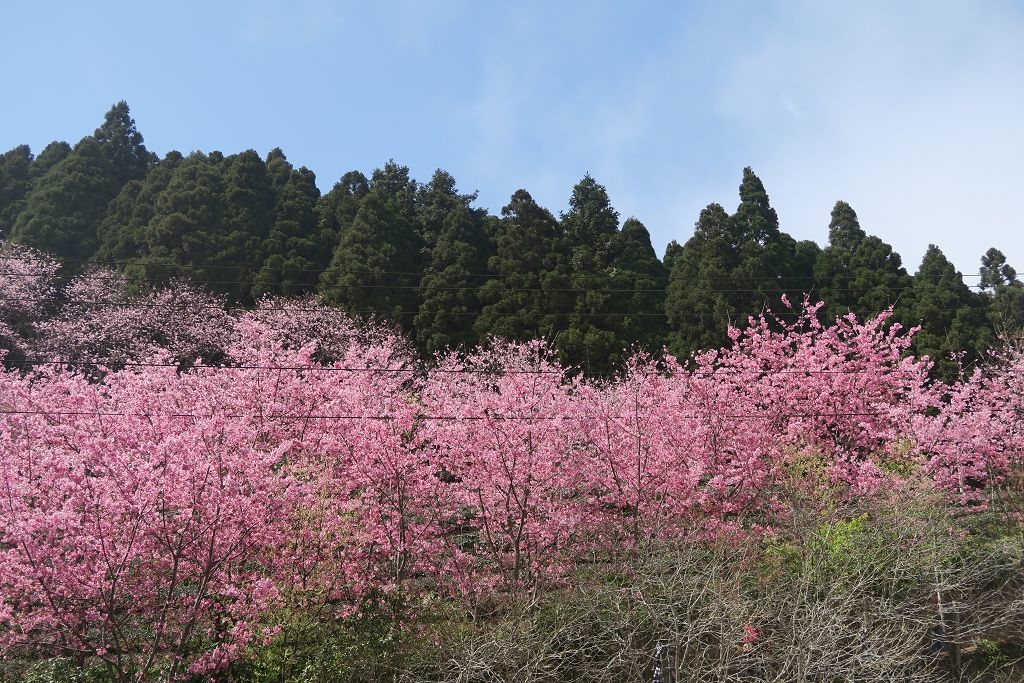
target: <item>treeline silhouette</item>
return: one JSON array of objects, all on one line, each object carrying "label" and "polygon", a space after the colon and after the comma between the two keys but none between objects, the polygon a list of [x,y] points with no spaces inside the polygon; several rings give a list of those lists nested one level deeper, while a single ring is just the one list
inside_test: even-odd
[{"label": "treeline silhouette", "polygon": [[124,101],[112,106],[100,128],[74,145],[54,141],[37,155],[25,144],[5,153],[0,161],[0,238],[46,251],[61,259],[69,276],[95,264],[115,265],[138,289],[182,277],[245,306],[267,295],[319,294],[325,302],[399,325],[424,353],[471,346],[493,334],[516,340],[544,338],[553,342],[564,362],[597,373],[612,371],[631,349],[670,350],[679,355],[725,343],[727,327],[767,308],[782,309],[782,295],[797,304],[805,294],[828,303],[821,316],[831,319],[852,312],[864,318],[893,305],[897,322],[921,326],[913,351],[935,358],[939,375],[952,376],[960,363],[979,358],[1000,334],[1015,334],[1024,322],[1024,287],[998,248],[986,251],[977,273],[963,276],[934,244],[912,276],[889,244],[862,229],[852,206],[837,200],[831,215],[827,245],[798,241],[783,231],[762,182],[749,167],[744,170],[735,212],[713,203],[700,212],[693,235],[683,244],[673,241],[659,260],[646,227],[633,216],[621,222],[605,188],[588,174],[573,187],[567,211],[557,216],[538,204],[525,189],[516,190],[497,217],[474,205],[476,195],[461,193],[452,175],[439,169],[423,184],[410,177],[408,168],[390,160],[368,177],[358,169],[347,173],[323,195],[311,170],[293,166],[279,147],[263,157],[252,149],[236,154],[171,151],[161,159],[147,149]]}]

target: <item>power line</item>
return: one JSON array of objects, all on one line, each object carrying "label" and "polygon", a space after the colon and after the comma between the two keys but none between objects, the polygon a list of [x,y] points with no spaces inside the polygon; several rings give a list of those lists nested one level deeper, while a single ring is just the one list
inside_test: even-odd
[{"label": "power line", "polygon": [[[586,311],[582,312],[512,311],[506,312],[482,310],[478,311],[442,311],[402,310],[382,311],[378,309],[354,310],[335,308],[325,304],[314,308],[299,306],[262,306],[252,309],[242,307],[226,308],[222,305],[202,304],[189,306],[194,310],[214,310],[227,313],[231,310],[245,310],[255,312],[305,312],[312,313],[335,312],[347,315],[388,317],[416,315],[423,313],[432,313],[436,316],[510,317],[515,316],[543,318],[550,317],[669,317],[667,312],[600,312]],[[171,304],[141,302],[137,300],[121,302],[92,299],[68,299],[62,302],[66,305],[78,304],[86,306],[140,308],[171,308]],[[742,313],[737,311],[673,313],[673,317],[698,318],[729,316],[737,319],[758,318],[760,313]],[[802,311],[772,310],[766,312],[769,317],[798,317],[804,315]],[[43,297],[12,297],[4,300],[28,303],[50,303],[51,299]],[[933,312],[955,312],[963,310],[983,310],[977,307],[961,306],[942,308],[928,308]],[[860,318],[865,319],[878,315],[879,313],[856,314]]]},{"label": "power line", "polygon": [[[346,372],[432,374],[547,375],[565,375],[571,373],[573,368],[553,370],[496,368],[381,368],[361,366],[311,365],[306,366],[270,365],[193,365],[188,368],[200,371],[261,370],[282,371]],[[824,370],[784,369],[740,369],[720,368],[712,371],[684,370],[684,376],[716,377],[735,374],[792,375],[803,376],[826,375],[875,375],[873,371],[861,369],[828,369]],[[63,360],[30,358],[6,360],[9,365],[33,366],[38,365],[69,366],[111,366],[147,368],[181,368],[183,363],[169,363],[122,361],[114,358],[100,359],[73,359]],[[895,374],[920,375],[917,371],[898,368],[883,368],[881,374]],[[623,377],[617,373],[605,373],[600,377]],[[662,376],[663,373],[651,372],[643,376]]]},{"label": "power line", "polygon": [[[0,414],[15,415],[102,417],[175,418],[216,418],[262,420],[308,420],[312,419],[393,421],[398,418],[392,415],[304,414],[272,414],[268,415],[212,412],[208,414],[188,413],[129,412],[107,411],[61,411],[0,409]],[[525,416],[482,415],[414,415],[408,416],[414,420],[441,421],[484,421],[488,420],[503,421],[584,421],[608,419],[631,419],[637,415],[547,415]],[[734,414],[674,415],[674,419],[698,419],[719,418],[740,420],[745,419],[777,419],[781,418],[796,419],[882,416],[890,414],[880,411],[861,411],[857,412],[812,413],[781,413],[767,412],[763,414],[739,413]],[[973,412],[994,412],[990,411],[961,411],[957,414]]]},{"label": "power line", "polygon": [[[0,254],[0,261],[46,261],[61,264],[98,265],[115,266],[135,265],[159,269],[172,269],[197,271],[220,270],[242,271],[257,274],[261,271],[263,267],[221,265],[217,264],[185,264],[150,262],[142,262],[130,260],[111,260],[57,259],[45,256],[12,256]],[[428,271],[392,271],[346,270],[346,273],[358,274],[362,273],[411,277],[420,277],[439,274]],[[632,271],[623,271],[631,274],[638,278],[672,281],[686,278],[669,275],[662,276],[641,274]],[[812,282],[821,282],[823,278],[812,276],[777,276],[777,280]],[[467,277],[492,278],[522,277],[522,275],[504,275],[493,273],[467,273],[462,275]],[[330,271],[321,269],[297,269],[288,268],[280,270],[287,273],[320,274]],[[618,277],[610,274],[592,275],[572,274],[564,277],[591,279],[601,279]],[[982,277],[982,273],[963,273],[961,277]],[[240,284],[247,281],[228,281],[224,283],[235,283]]]},{"label": "power line", "polygon": [[[502,288],[501,292],[566,292],[583,293],[597,291],[603,293],[664,293],[664,289],[609,288],[605,287],[506,287]],[[371,283],[314,285],[316,292],[350,289],[382,289],[420,291],[423,285],[402,285]],[[294,284],[282,282],[264,283],[242,280],[201,280],[185,279],[188,285],[248,285],[279,288],[295,287]],[[152,285],[169,284],[164,278],[139,278],[120,275],[90,275],[89,280],[117,282],[128,284],[146,283]],[[912,286],[891,288],[865,287],[852,287],[828,288],[833,292],[874,292],[891,294],[914,290]],[[768,288],[703,288],[701,292],[720,293],[762,293]],[[430,287],[434,291],[478,292],[482,286],[475,285]],[[481,276],[465,273],[451,274],[425,273],[424,276],[465,278]],[[35,278],[39,276],[31,273],[5,273],[10,277]],[[649,280],[662,279],[658,277],[630,273],[637,280]],[[402,275],[377,270],[373,275]],[[619,279],[614,276],[584,276],[589,278]],[[982,285],[963,285],[970,289],[981,289]],[[829,279],[815,278],[814,286]],[[532,277],[528,276],[492,276],[497,278]],[[579,279],[577,275],[557,277],[568,279]],[[68,282],[75,277],[67,277]]]}]

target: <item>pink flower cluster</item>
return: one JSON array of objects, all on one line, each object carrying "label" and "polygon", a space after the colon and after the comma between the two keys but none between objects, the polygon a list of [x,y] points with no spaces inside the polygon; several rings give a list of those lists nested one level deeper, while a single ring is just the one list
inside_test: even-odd
[{"label": "pink flower cluster", "polygon": [[[823,326],[808,301],[794,324],[765,316],[730,332],[732,346],[684,359],[635,357],[616,378],[583,380],[557,364],[544,343],[514,344],[495,340],[487,349],[441,356],[426,370],[417,365],[404,340],[379,329],[368,331],[314,302],[267,302],[257,311],[229,314],[187,292],[167,291],[123,302],[109,325],[87,311],[51,323],[72,347],[139,361],[96,377],[56,364],[0,372],[0,644],[95,657],[120,679],[142,679],[158,670],[168,678],[218,671],[276,633],[281,609],[313,606],[342,616],[380,599],[412,608],[425,596],[441,595],[473,607],[494,593],[527,592],[564,580],[578,562],[656,539],[729,538],[785,524],[793,480],[811,497],[827,486],[830,495],[870,496],[910,477],[923,477],[962,503],[978,505],[1020,465],[1024,358],[1011,354],[953,387],[930,385],[927,360],[905,357],[910,337],[885,315],[863,323],[851,316]],[[163,334],[141,349],[122,346],[111,328],[144,322]],[[205,365],[198,348],[216,345],[222,365]],[[183,353],[198,362],[179,368]],[[743,642],[757,642],[753,626]]]}]

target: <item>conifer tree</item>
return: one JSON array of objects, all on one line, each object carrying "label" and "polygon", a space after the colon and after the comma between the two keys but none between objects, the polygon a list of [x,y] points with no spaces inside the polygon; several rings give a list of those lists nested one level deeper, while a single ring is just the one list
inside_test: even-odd
[{"label": "conifer tree", "polygon": [[478,336],[474,327],[480,308],[478,295],[490,250],[483,228],[483,212],[460,204],[449,212],[431,250],[431,258],[419,285],[420,306],[415,318],[415,332],[418,345],[425,353],[435,353],[447,348],[470,348],[478,342]]},{"label": "conifer tree", "polygon": [[667,245],[662,261],[664,267],[667,273],[671,272],[672,269],[676,260],[683,252],[683,246],[673,239]]},{"label": "conifer tree", "polygon": [[362,172],[353,170],[345,173],[329,192],[322,197],[318,203],[317,210],[321,237],[332,252],[340,240],[342,234],[352,223],[363,199],[369,193],[369,181]]},{"label": "conifer tree", "polygon": [[558,223],[551,213],[538,205],[526,190],[520,189],[513,194],[509,203],[502,210],[501,229],[495,241],[496,253],[489,259],[488,271],[493,277],[486,282],[479,292],[482,311],[474,329],[481,338],[491,335],[514,340],[525,340],[539,338],[553,339],[563,323],[551,300],[551,284],[556,281],[562,259],[558,253],[561,234]]},{"label": "conifer tree", "polygon": [[808,243],[798,243],[790,236],[780,231],[777,215],[759,178],[747,166],[739,190],[740,202],[736,212],[730,217],[719,204],[709,205],[701,214],[693,237],[676,253],[666,257],[672,264],[666,298],[666,312],[670,329],[670,347],[678,354],[687,354],[699,349],[719,346],[725,342],[727,325],[741,322],[769,307],[777,308],[778,298],[784,293],[799,297],[811,284],[813,264],[817,257],[816,247]]},{"label": "conifer tree", "polygon": [[618,213],[612,206],[606,188],[588,174],[574,186],[569,202],[569,210],[561,216],[562,240],[564,245],[560,251],[568,257],[560,279],[568,285],[569,292],[561,292],[551,300],[561,303],[558,310],[572,311],[565,328],[555,340],[561,357],[566,364],[577,365],[590,372],[608,372],[622,354],[623,347],[629,344],[622,336],[622,317],[613,310],[613,284],[609,268],[610,244],[618,232]]},{"label": "conifer tree", "polygon": [[863,318],[875,316],[891,306],[896,307],[898,319],[903,319],[912,299],[911,278],[903,267],[901,257],[886,243],[876,236],[868,235],[861,227],[856,212],[848,203],[840,200],[834,205],[829,226],[829,243],[820,253],[814,266],[814,275],[818,288],[818,296],[826,303],[822,317],[829,321],[852,312]]},{"label": "conifer tree", "polygon": [[93,134],[117,174],[116,182],[119,187],[132,180],[143,178],[157,159],[155,155],[147,150],[143,143],[143,137],[136,127],[135,121],[131,118],[129,108],[126,102],[122,100],[116,104],[106,113],[104,122]]},{"label": "conifer tree", "polygon": [[[315,183],[315,174],[305,167],[291,170],[288,179],[278,190],[275,211],[275,219],[264,249],[267,256],[256,279],[255,295],[268,294],[292,295],[312,291],[317,285],[319,272],[326,268],[329,261],[330,247],[322,238],[318,223],[317,205],[320,195]],[[272,161],[268,166],[280,166]]]},{"label": "conifer tree", "polygon": [[843,200],[836,202],[833,208],[828,230],[829,240],[828,245],[822,251],[814,267],[814,276],[818,283],[818,291],[820,298],[826,303],[825,314],[826,319],[833,319],[859,307],[858,294],[852,287],[854,262],[858,249],[866,238],[866,233],[861,229],[857,215],[851,206]]},{"label": "conifer tree", "polygon": [[[216,260],[221,248],[225,222],[224,157],[218,152],[207,154],[194,152],[176,164],[166,185],[154,198],[154,216],[139,230],[139,256],[126,269],[127,275],[151,282],[165,281],[173,277],[188,276],[198,283],[213,283],[232,280],[235,264],[221,263]],[[220,291],[217,285],[210,286]]]},{"label": "conifer tree", "polygon": [[761,181],[750,167],[745,167],[739,191],[740,203],[732,218],[733,242],[738,252],[739,260],[732,273],[735,291],[731,293],[732,305],[743,315],[756,314],[775,304],[781,294],[788,293],[799,296],[811,272],[800,272],[796,251],[796,240],[780,231],[776,211],[771,207],[768,195]]},{"label": "conifer tree", "polygon": [[416,220],[416,200],[418,192],[418,186],[415,180],[411,179],[408,167],[399,165],[394,160],[390,160],[381,168],[375,169],[370,178],[370,188],[386,206],[389,212],[403,220],[415,229]]},{"label": "conifer tree", "polygon": [[980,272],[980,288],[988,300],[989,316],[994,332],[1005,338],[1015,338],[1024,326],[1024,285],[1017,277],[1016,271],[1007,262],[1005,255],[997,248],[991,248],[982,256]]},{"label": "conifer tree", "polygon": [[97,227],[104,215],[108,204],[120,189],[115,169],[99,143],[91,136],[82,139],[70,154],[33,183],[26,197],[24,210],[20,212],[11,231],[12,238],[16,241],[50,253],[62,260],[72,269],[80,268],[86,259],[91,257],[97,245]]},{"label": "conifer tree", "polygon": [[672,268],[666,294],[665,312],[670,331],[669,348],[678,355],[686,355],[696,350],[720,346],[725,341],[727,325],[747,313],[737,308],[733,275],[740,261],[737,232],[732,219],[720,204],[714,203],[702,210],[693,235],[672,260]]},{"label": "conifer tree", "polygon": [[457,191],[455,178],[445,170],[437,169],[429,182],[424,184],[418,188],[415,206],[416,224],[428,254],[444,229],[449,215],[458,209],[467,208],[476,198],[476,194],[461,194]]},{"label": "conifer tree", "polygon": [[62,141],[55,141],[50,143],[44,148],[42,152],[33,159],[29,169],[29,176],[30,182],[34,182],[38,179],[44,176],[58,163],[66,158],[71,153],[72,148],[69,143]]},{"label": "conifer tree", "polygon": [[863,319],[872,317],[892,306],[896,308],[898,319],[902,320],[913,295],[911,289],[912,279],[902,265],[902,258],[889,245],[876,236],[870,234],[860,244],[850,261],[849,293],[856,297],[853,312]]},{"label": "conifer tree", "polygon": [[0,155],[0,240],[8,235],[17,216],[24,207],[24,200],[29,188],[29,168],[33,159],[29,145],[21,145]]},{"label": "conifer tree", "polygon": [[216,233],[214,244],[213,261],[219,264],[232,265],[233,276],[221,280],[232,279],[233,283],[229,285],[225,284],[222,289],[237,301],[252,302],[254,280],[266,257],[264,249],[275,219],[276,194],[264,162],[258,153],[251,149],[228,158],[225,169],[224,198],[224,222],[221,230]]},{"label": "conifer tree", "polygon": [[639,220],[631,217],[624,222],[621,231],[611,238],[609,251],[610,279],[613,291],[613,311],[619,315],[619,353],[627,346],[635,344],[653,353],[664,344],[666,280],[667,271],[654,250],[648,230]]},{"label": "conifer tree", "polygon": [[171,151],[151,168],[143,180],[130,181],[110,204],[104,217],[97,229],[99,242],[95,257],[97,261],[125,262],[137,258],[141,252],[144,229],[157,217],[157,198],[166,189],[183,158],[179,151]]},{"label": "conifer tree", "polygon": [[352,222],[342,233],[329,265],[320,278],[321,293],[326,301],[343,307],[354,315],[368,317],[379,315],[410,329],[417,309],[421,243],[411,221],[402,212],[408,184],[395,182],[394,168],[375,172],[370,191],[364,197]]},{"label": "conifer tree", "polygon": [[292,172],[294,168],[280,147],[276,147],[269,152],[265,161],[266,168],[272,184],[275,189],[279,192],[286,183],[290,180]]},{"label": "conifer tree", "polygon": [[416,338],[420,348],[431,354],[447,347],[468,347],[478,339],[473,327],[480,309],[477,292],[485,280],[486,267],[491,251],[485,228],[485,211],[470,208],[477,194],[459,194],[454,176],[438,168],[429,182],[418,188],[416,200],[416,225],[424,246],[424,274],[420,282],[420,308],[415,318]]},{"label": "conifer tree", "polygon": [[945,380],[957,376],[957,363],[950,355],[962,351],[967,353],[963,361],[969,363],[979,358],[993,337],[984,308],[984,298],[970,290],[955,267],[935,245],[929,245],[918,271],[913,278],[913,298],[909,314],[910,322],[921,325],[923,329],[915,336],[914,347],[918,355],[927,355],[935,362],[937,375]]},{"label": "conifer tree", "polygon": [[779,232],[779,222],[775,210],[771,207],[768,195],[762,182],[749,166],[743,169],[743,176],[739,189],[740,203],[733,217],[733,225],[737,235],[737,241],[742,245],[756,244],[764,246],[778,238]]},{"label": "conifer tree", "polygon": [[[25,199],[25,208],[19,215],[11,231],[12,237],[18,241],[48,251],[66,261],[71,268],[81,268],[85,260],[92,256],[98,245],[97,230],[109,203],[127,182],[143,178],[155,159],[143,144],[143,139],[130,116],[127,104],[122,101],[114,105],[93,135],[82,139],[74,149],[35,180]],[[44,163],[49,163],[63,151],[58,147],[52,150]]]}]

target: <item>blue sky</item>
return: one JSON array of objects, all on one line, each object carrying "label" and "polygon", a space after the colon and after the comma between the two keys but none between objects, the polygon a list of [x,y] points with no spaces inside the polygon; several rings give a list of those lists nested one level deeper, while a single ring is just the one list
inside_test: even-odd
[{"label": "blue sky", "polygon": [[964,273],[976,272],[979,256],[995,245],[1024,273],[1024,79],[1024,4],[1007,2],[637,2],[371,2],[285,1],[137,3],[6,1],[0,7],[4,30],[0,149],[28,142],[36,152],[52,139],[75,141],[94,130],[113,101],[126,99],[150,150],[284,150],[293,163],[313,168],[324,192],[348,169],[370,171],[392,157],[425,181],[437,166],[452,172],[464,191],[479,190],[479,204],[497,212],[520,186],[555,213],[564,209],[573,184],[588,172],[606,186],[623,219],[633,214],[647,225],[660,254],[669,240],[686,241],[701,208],[714,200],[734,210],[741,169],[751,164],[764,182],[785,229],[799,239],[826,240],[829,211],[837,198],[856,208],[864,228],[893,244],[914,272],[929,241],[938,244]]}]

